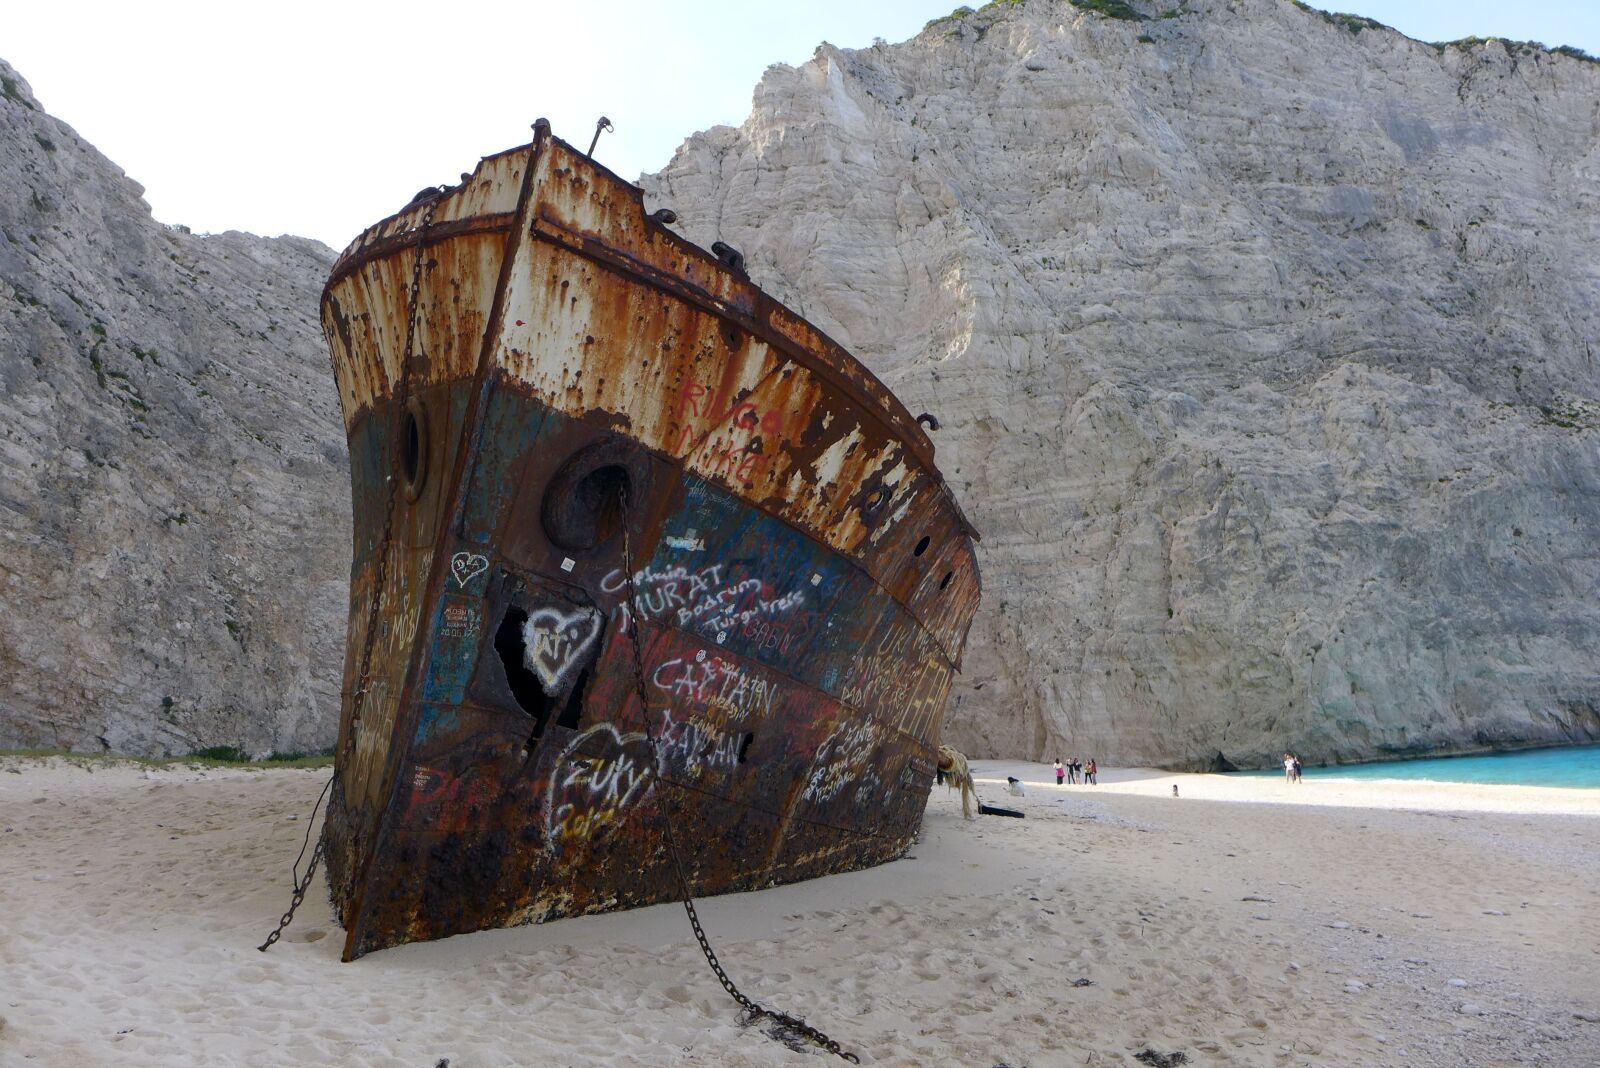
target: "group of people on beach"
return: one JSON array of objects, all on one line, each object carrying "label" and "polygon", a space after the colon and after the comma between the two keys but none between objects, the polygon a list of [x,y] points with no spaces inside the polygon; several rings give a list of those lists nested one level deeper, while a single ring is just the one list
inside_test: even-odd
[{"label": "group of people on beach", "polygon": [[1097,764],[1092,756],[1085,762],[1074,756],[1065,763],[1058,757],[1054,762],[1054,769],[1058,786],[1065,784],[1077,784],[1080,780],[1085,784],[1097,784]]},{"label": "group of people on beach", "polygon": [[1287,783],[1299,783],[1302,778],[1302,764],[1298,757],[1290,753],[1285,753],[1283,763]]}]

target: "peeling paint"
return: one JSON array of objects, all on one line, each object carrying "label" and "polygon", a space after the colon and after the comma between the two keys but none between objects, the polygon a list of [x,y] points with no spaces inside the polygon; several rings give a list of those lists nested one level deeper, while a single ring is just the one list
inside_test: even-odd
[{"label": "peeling paint", "polygon": [[[323,838],[347,959],[389,945],[494,926],[661,901],[678,893],[659,821],[674,819],[695,893],[735,891],[878,863],[904,852],[921,821],[943,707],[980,592],[970,529],[941,482],[926,435],[883,385],[827,337],[708,254],[644,217],[640,192],[541,129],[533,144],[485,159],[473,175],[366,231],[337,261],[323,296],[323,319],[350,436],[356,529],[337,785]],[[397,498],[366,693],[355,701],[392,471],[415,464]],[[422,255],[409,405],[399,410],[411,272]],[[621,550],[625,538],[636,562],[630,585]]]}]

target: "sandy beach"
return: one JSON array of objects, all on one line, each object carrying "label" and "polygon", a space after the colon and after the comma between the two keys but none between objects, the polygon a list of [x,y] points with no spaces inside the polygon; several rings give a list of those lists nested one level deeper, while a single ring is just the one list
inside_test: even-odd
[{"label": "sandy beach", "polygon": [[[906,859],[868,871],[702,902],[702,918],[729,971],[752,997],[810,1019],[871,1065],[1140,1065],[1139,1054],[1184,1052],[1187,1065],[1595,1066],[1600,1058],[1600,791],[1307,780],[1245,779],[1104,768],[1099,786],[1055,787],[1048,765],[980,760],[973,765],[985,799],[1022,808],[1028,818],[963,821],[955,795],[936,787],[918,845]],[[0,758],[0,1065],[439,1065],[757,1065],[833,1063],[825,1054],[792,1051],[740,1019],[702,961],[678,905],[408,945],[344,965],[320,878],[283,942],[265,955],[255,949],[289,900],[289,870],[326,771],[214,769]],[[1004,797],[1006,774],[1026,780],[1026,797]]]}]

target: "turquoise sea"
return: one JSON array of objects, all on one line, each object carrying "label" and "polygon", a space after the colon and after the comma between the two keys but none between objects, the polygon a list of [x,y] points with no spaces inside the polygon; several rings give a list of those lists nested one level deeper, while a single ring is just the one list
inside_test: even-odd
[{"label": "turquoise sea", "polygon": [[[1600,789],[1600,744],[1490,754],[1318,767],[1304,766],[1304,779],[1419,780],[1441,782],[1474,783]],[[1253,776],[1283,776],[1280,769],[1236,773]]]}]

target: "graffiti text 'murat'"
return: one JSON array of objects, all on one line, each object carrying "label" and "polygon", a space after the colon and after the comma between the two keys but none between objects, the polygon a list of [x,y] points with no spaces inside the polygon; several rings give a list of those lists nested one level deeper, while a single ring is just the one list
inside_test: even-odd
[{"label": "graffiti text 'murat'", "polygon": [[[646,619],[668,618],[681,628],[695,628],[705,631],[731,631],[742,627],[747,637],[759,639],[764,646],[786,651],[792,636],[787,627],[770,626],[763,629],[756,624],[805,604],[805,591],[796,589],[780,595],[762,580],[752,577],[738,579],[728,576],[720,563],[692,570],[677,566],[659,571],[646,567],[635,574],[634,589],[638,592],[632,603],[625,601],[619,608],[625,619],[636,613]],[[600,586],[605,593],[617,593],[627,588],[627,576],[621,569],[610,572]]]}]

